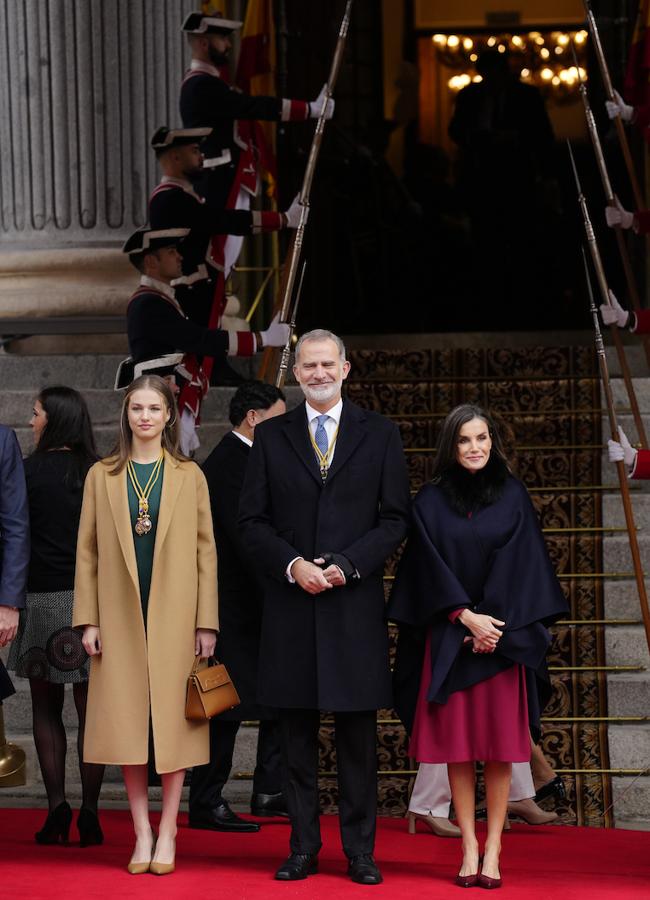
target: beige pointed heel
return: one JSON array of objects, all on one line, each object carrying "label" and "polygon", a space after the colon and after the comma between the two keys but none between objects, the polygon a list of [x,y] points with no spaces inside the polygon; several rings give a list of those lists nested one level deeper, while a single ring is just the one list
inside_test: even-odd
[{"label": "beige pointed heel", "polygon": [[461,833],[460,828],[452,823],[447,819],[440,817],[435,817],[429,814],[422,814],[408,811],[408,834],[415,834],[418,820],[424,823],[436,836],[443,837],[460,837]]},{"label": "beige pointed heel", "polygon": [[175,870],[175,840],[174,842],[174,852],[172,861],[168,863],[164,863],[153,860],[152,861],[149,867],[149,872],[152,874],[161,876],[173,873]]},{"label": "beige pointed heel", "polygon": [[156,837],[153,835],[150,858],[146,861],[135,861],[132,859],[127,866],[127,873],[134,875],[145,874],[149,872],[152,863],[152,859],[155,849]]}]

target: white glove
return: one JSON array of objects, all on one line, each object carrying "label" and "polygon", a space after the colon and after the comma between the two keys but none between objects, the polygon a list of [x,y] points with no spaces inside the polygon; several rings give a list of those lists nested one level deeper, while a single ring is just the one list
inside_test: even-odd
[{"label": "white glove", "polygon": [[620,443],[611,439],[608,440],[608,451],[609,461],[613,463],[623,461],[631,470],[636,460],[637,450],[631,446],[623,430],[619,427],[618,431],[619,433]]},{"label": "white glove", "polygon": [[604,325],[610,326],[614,324],[620,328],[626,327],[629,320],[629,312],[622,308],[613,292],[609,289],[610,304],[602,304],[599,308]]},{"label": "white glove", "polygon": [[331,119],[334,113],[335,103],[331,97],[326,101],[326,91],[327,85],[324,84],[316,100],[309,103],[309,117],[315,119],[320,118],[325,104],[327,101],[327,108],[325,116],[327,120]]},{"label": "white glove", "polygon": [[620,95],[617,91],[614,91],[615,100],[611,101],[609,100],[605,101],[606,110],[609,118],[612,119],[619,117],[625,122],[630,122],[634,115],[634,107],[625,103]]},{"label": "white glove", "polygon": [[615,206],[607,206],[605,209],[605,216],[607,224],[610,228],[618,226],[624,229],[628,229],[634,226],[634,214],[623,207],[618,198],[615,196]]},{"label": "white glove", "polygon": [[296,194],[289,208],[284,213],[286,220],[286,228],[297,229],[300,222],[301,212],[303,207],[299,202],[300,194]]},{"label": "white glove", "polygon": [[290,327],[288,324],[279,322],[280,313],[278,311],[266,331],[260,331],[264,347],[284,347],[289,339],[290,331]]}]

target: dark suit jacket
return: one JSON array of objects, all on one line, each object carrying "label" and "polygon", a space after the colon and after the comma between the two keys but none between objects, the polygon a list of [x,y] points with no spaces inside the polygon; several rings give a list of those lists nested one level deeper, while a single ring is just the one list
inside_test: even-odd
[{"label": "dark suit jacket", "polygon": [[[251,565],[255,566],[264,582],[265,598],[260,659],[258,700],[271,706],[339,711],[369,710],[391,705],[391,693],[383,583],[384,562],[405,537],[410,500],[406,465],[398,429],[386,418],[345,401],[332,465],[324,486],[310,441],[304,405],[258,426],[241,499],[239,523]],[[325,551],[344,553],[361,576],[313,597],[285,578],[286,565],[298,555],[310,560]]]},{"label": "dark suit jacket", "polygon": [[[0,425],[0,605],[23,608],[25,604],[26,585],[30,551],[28,508],[23,463],[16,435],[11,429]],[[0,660],[0,700],[14,692],[4,666]]]},{"label": "dark suit jacket", "polygon": [[237,526],[240,497],[251,449],[230,431],[210,454],[202,467],[208,483],[218,560],[218,582],[220,629],[216,655],[226,666],[242,701],[240,706],[221,715],[222,719],[241,721],[247,719],[269,719],[275,716],[274,711],[256,704],[258,659],[263,606],[262,588],[246,558]]}]

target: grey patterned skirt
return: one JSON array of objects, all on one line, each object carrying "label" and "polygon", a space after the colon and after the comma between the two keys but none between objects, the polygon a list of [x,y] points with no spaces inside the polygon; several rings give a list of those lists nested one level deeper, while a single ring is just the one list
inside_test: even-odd
[{"label": "grey patterned skirt", "polygon": [[73,600],[73,591],[61,591],[41,593],[27,593],[26,609],[21,610],[18,633],[11,645],[7,667],[21,677],[42,679],[55,683],[73,683],[87,681],[90,662],[81,642],[81,633],[71,628]]}]

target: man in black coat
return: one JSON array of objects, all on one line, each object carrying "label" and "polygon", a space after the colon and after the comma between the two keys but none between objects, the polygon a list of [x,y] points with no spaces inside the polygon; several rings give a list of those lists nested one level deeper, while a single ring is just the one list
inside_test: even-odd
[{"label": "man in black coat", "polygon": [[256,703],[258,662],[263,600],[261,588],[247,560],[237,526],[239,500],[257,425],[267,419],[284,413],[286,409],[283,393],[276,386],[250,380],[240,386],[231,400],[229,414],[233,428],[212,451],[203,466],[209,489],[218,561],[218,583],[220,622],[218,657],[226,666],[241,699],[239,706],[212,719],[210,723],[210,764],[193,768],[189,805],[189,827],[226,831],[250,832],[259,830],[259,825],[236,816],[221,795],[230,774],[237,733],[242,720],[259,720],[260,724],[251,803],[251,813],[260,816],[287,816],[286,806],[282,793],[280,738],[276,712]]},{"label": "man in black coat", "polygon": [[372,856],[376,823],[376,709],[392,704],[383,586],[383,563],[405,537],[409,510],[409,484],[398,428],[385,418],[341,399],[341,386],[350,369],[341,340],[330,332],[318,330],[303,335],[297,345],[294,374],[308,401],[291,412],[262,424],[257,431],[240,503],[240,528],[249,558],[264,582],[264,610],[260,653],[258,701],[278,708],[286,782],[285,794],[292,826],[289,857],[275,875],[280,880],[298,880],[316,871],[320,845],[318,786],[318,735],[321,710],[333,711],[335,720],[341,834],[351,879],[366,884],[379,884],[382,878]]}]

